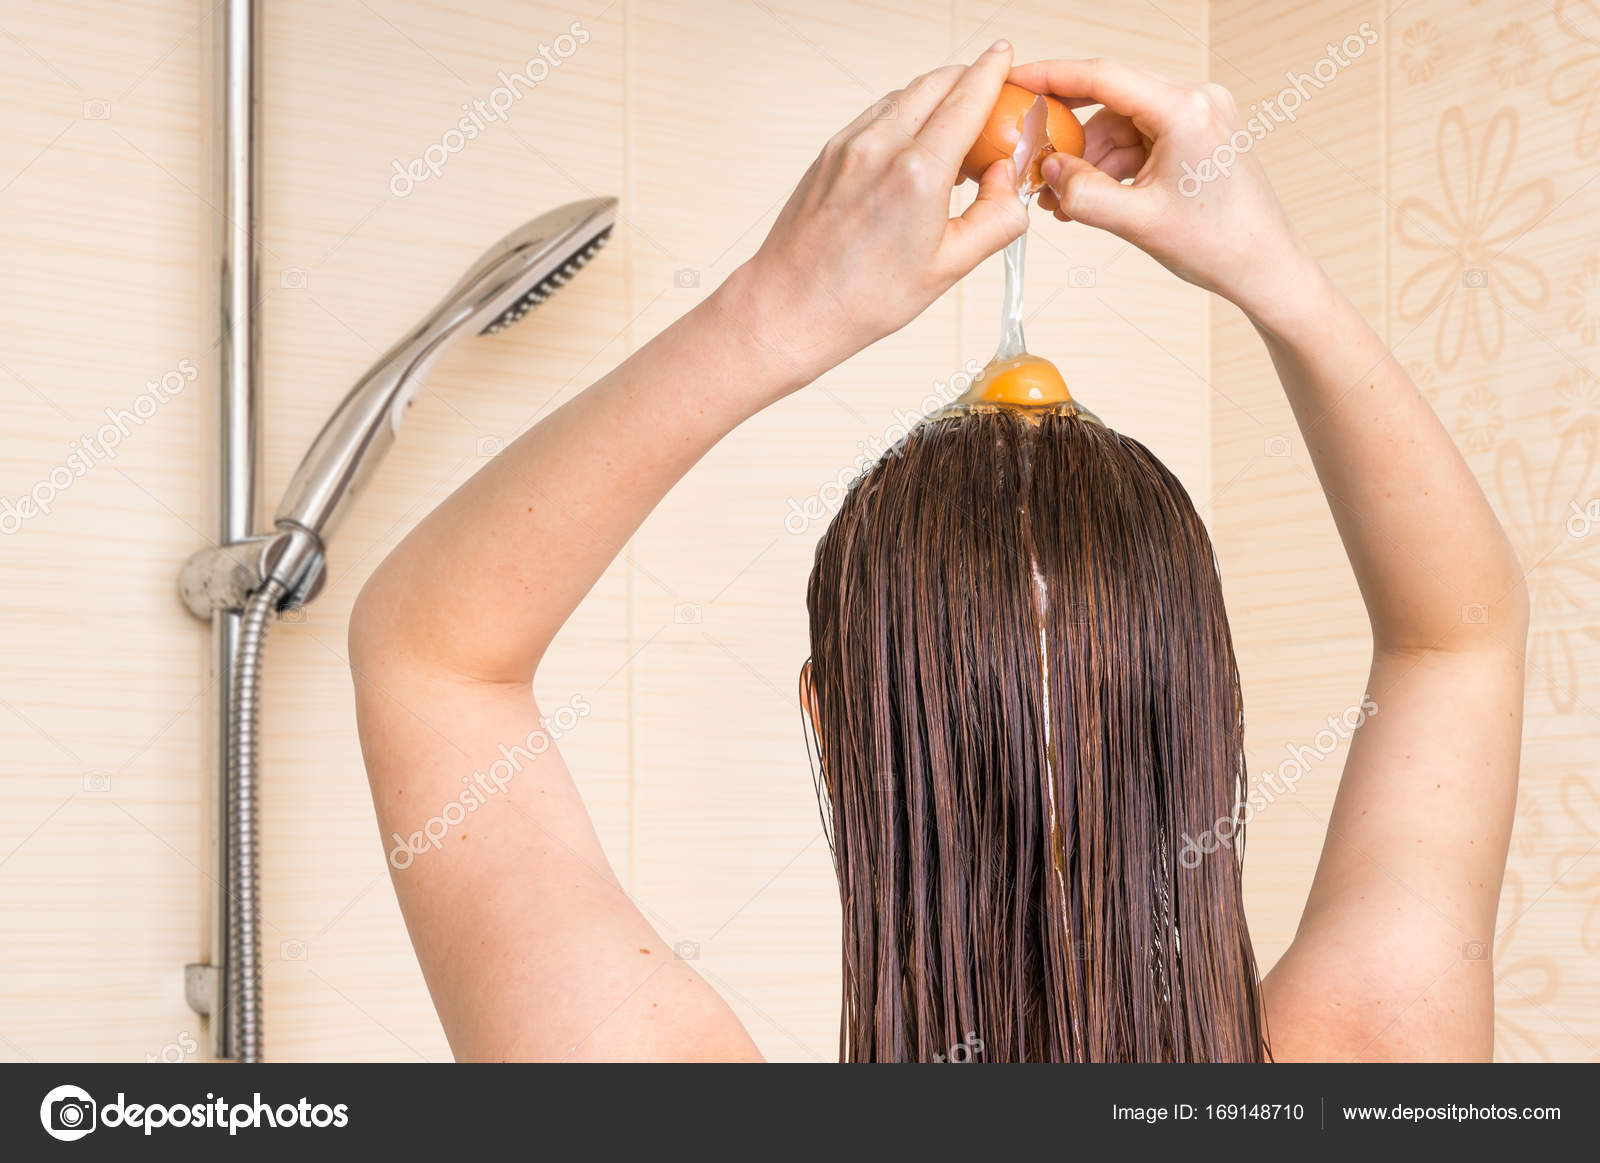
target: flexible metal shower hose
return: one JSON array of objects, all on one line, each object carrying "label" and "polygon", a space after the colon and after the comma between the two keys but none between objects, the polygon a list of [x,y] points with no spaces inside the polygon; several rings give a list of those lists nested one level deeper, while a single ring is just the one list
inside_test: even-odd
[{"label": "flexible metal shower hose", "polygon": [[237,1062],[259,1062],[262,1054],[262,1001],[260,932],[258,775],[259,771],[259,719],[262,663],[269,622],[284,594],[283,584],[270,579],[248,598],[242,615],[231,683],[231,733],[228,741],[229,929],[229,978],[227,984],[228,1023]]}]

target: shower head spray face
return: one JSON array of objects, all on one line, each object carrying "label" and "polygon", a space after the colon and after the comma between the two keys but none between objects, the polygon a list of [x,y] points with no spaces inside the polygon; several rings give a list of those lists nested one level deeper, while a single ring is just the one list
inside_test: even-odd
[{"label": "shower head spray face", "polygon": [[497,334],[518,322],[531,310],[541,304],[558,290],[602,248],[612,232],[613,227],[607,224],[598,234],[557,268],[539,280],[509,308],[498,316],[478,333],[482,335]]},{"label": "shower head spray face", "polygon": [[514,230],[490,247],[451,289],[434,313],[456,319],[455,311],[466,310],[467,318],[458,320],[463,332],[477,335],[499,333],[557,292],[605,244],[615,226],[617,199],[608,197],[578,201],[551,211]]},{"label": "shower head spray face", "polygon": [[490,248],[416,328],[389,350],[345,396],[311,446],[292,479],[275,516],[275,526],[305,548],[285,550],[273,575],[290,588],[290,602],[307,600],[321,565],[307,555],[320,555],[331,532],[393,442],[406,409],[442,352],[460,337],[495,334],[516,322],[562,287],[603,245],[615,226],[617,199],[605,197],[575,202],[548,212],[511,232]]}]

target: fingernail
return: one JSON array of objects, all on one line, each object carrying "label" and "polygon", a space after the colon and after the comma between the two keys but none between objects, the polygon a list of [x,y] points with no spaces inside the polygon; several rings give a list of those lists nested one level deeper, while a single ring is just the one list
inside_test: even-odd
[{"label": "fingernail", "polygon": [[1061,175],[1064,164],[1056,154],[1050,153],[1043,161],[1041,165],[1041,173],[1047,183],[1053,184]]},{"label": "fingernail", "polygon": [[992,44],[988,51],[993,52],[1002,52],[1010,48],[1009,42],[1004,39],[999,39]]}]

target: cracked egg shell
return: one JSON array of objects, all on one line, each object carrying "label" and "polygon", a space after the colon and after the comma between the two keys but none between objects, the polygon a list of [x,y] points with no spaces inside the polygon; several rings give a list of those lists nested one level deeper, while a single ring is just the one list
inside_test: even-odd
[{"label": "cracked egg shell", "polygon": [[[1024,118],[1040,95],[1006,82],[982,132],[962,162],[960,175],[975,181],[996,161],[1010,157],[1016,146]],[[1049,95],[1043,97],[1047,104],[1046,132],[1049,140],[1049,148],[1041,150],[1032,160],[1027,176],[1029,183],[1035,186],[1043,185],[1039,167],[1046,153],[1053,149],[1081,157],[1085,147],[1084,133],[1081,125],[1068,107]]]}]

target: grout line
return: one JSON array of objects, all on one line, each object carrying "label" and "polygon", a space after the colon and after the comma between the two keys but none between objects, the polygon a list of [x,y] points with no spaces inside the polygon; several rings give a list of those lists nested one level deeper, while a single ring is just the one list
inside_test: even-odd
[{"label": "grout line", "polygon": [[1390,34],[1384,9],[1385,0],[1377,0],[1378,25],[1383,31],[1379,42],[1380,66],[1378,79],[1379,97],[1379,114],[1378,135],[1380,158],[1378,178],[1381,203],[1380,218],[1379,274],[1381,301],[1381,337],[1385,349],[1391,350],[1391,268],[1392,206],[1390,198],[1390,103],[1389,80],[1392,57],[1389,44]]},{"label": "grout line", "polygon": [[[626,565],[624,588],[624,649],[627,660],[624,690],[624,747],[626,778],[626,827],[627,845],[623,885],[630,895],[637,891],[637,784],[635,629],[635,574],[634,539],[630,537],[624,549]],[[634,123],[632,93],[633,71],[633,0],[622,0],[621,35],[622,151],[622,202],[631,211],[635,194],[633,157]],[[630,232],[623,231],[623,297],[628,320],[623,339],[625,352],[630,357],[635,352],[637,319],[633,240]]]},{"label": "grout line", "polygon": [[[1206,450],[1204,465],[1205,473],[1204,495],[1208,498],[1209,524],[1215,529],[1217,518],[1217,494],[1215,490],[1216,466],[1216,415],[1218,400],[1214,389],[1206,394],[1205,416]],[[1206,293],[1204,297],[1203,366],[1208,385],[1214,385],[1217,375],[1214,332],[1216,324],[1215,294]],[[1213,52],[1211,16],[1213,0],[1201,0],[1201,20],[1200,37],[1202,52],[1202,79],[1207,82],[1212,80],[1212,64]]]}]

